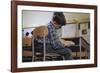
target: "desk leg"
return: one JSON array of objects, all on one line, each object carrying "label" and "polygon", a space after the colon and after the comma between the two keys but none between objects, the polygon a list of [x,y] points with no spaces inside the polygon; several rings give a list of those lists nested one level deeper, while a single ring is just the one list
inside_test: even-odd
[{"label": "desk leg", "polygon": [[82,46],[81,42],[82,44],[81,40],[81,36],[79,39],[80,51],[79,53],[80,57],[81,60],[82,56],[81,54],[82,54],[81,51],[82,53],[82,49],[81,44]]}]

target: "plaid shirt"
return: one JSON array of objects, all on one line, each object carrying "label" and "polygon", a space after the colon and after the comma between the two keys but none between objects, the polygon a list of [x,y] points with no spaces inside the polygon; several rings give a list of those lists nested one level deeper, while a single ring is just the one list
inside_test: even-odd
[{"label": "plaid shirt", "polygon": [[59,37],[55,34],[57,33],[55,28],[52,23],[53,22],[50,22],[47,27],[48,27],[48,30],[49,34],[48,35],[48,39],[51,45],[54,49],[57,49],[64,48],[64,45],[59,41]]}]

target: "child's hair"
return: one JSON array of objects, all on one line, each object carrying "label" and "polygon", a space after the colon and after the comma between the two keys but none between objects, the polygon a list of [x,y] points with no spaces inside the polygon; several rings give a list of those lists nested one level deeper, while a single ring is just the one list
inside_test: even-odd
[{"label": "child's hair", "polygon": [[66,24],[66,20],[64,15],[63,12],[54,12],[54,16],[59,16],[60,18],[61,24],[62,26]]},{"label": "child's hair", "polygon": [[52,20],[59,24],[60,26],[62,23],[62,19],[58,16],[55,15],[55,17],[54,15]]}]

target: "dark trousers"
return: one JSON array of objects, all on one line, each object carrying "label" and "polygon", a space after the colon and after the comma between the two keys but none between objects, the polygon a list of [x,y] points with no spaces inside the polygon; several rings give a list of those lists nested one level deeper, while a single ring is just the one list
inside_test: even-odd
[{"label": "dark trousers", "polygon": [[63,58],[66,60],[72,60],[73,59],[72,56],[72,51],[68,48],[60,48],[55,50],[56,53],[61,55],[65,57]]}]

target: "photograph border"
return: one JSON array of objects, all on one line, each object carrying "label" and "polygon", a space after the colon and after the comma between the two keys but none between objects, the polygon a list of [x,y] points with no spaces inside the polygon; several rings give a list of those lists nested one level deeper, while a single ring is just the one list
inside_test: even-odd
[{"label": "photograph border", "polygon": [[[38,71],[47,70],[51,70],[66,69],[81,68],[98,67],[97,66],[97,6],[95,5],[87,5],[73,4],[56,3],[39,2],[27,1],[11,1],[11,72],[18,72],[33,71]],[[23,68],[17,68],[17,64],[18,66],[17,61],[17,39],[18,41],[17,36],[17,32],[18,34],[17,27],[17,20],[18,22],[17,17],[17,6],[19,5],[34,6],[38,6],[49,7],[53,7],[68,8],[72,8],[87,9],[93,9],[94,11],[94,49],[95,47],[94,52],[94,64],[90,64],[76,65],[69,65],[55,66],[41,67],[37,67]]]}]

